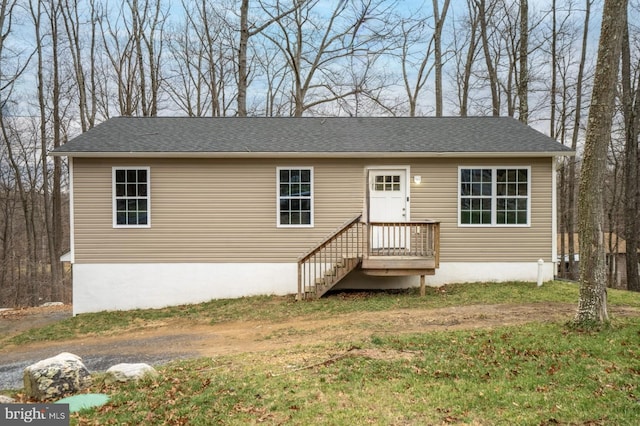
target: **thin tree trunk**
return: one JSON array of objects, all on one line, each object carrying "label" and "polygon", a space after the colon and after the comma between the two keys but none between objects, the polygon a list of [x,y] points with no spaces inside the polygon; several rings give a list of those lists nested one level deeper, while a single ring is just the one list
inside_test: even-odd
[{"label": "thin tree trunk", "polygon": [[634,291],[640,291],[640,279],[638,275],[638,235],[640,231],[638,212],[640,207],[638,163],[638,133],[640,126],[640,73],[634,93],[632,86],[630,41],[628,21],[625,19],[623,34],[622,59],[622,98],[625,127],[624,177],[625,189],[624,223],[625,223],[624,233],[626,241],[626,265],[627,289]]},{"label": "thin tree trunk", "polygon": [[437,117],[441,117],[443,113],[442,67],[442,54],[441,39],[442,31],[448,10],[450,0],[445,0],[441,16],[438,11],[438,0],[433,0],[433,8],[435,28],[434,33],[434,45],[435,91],[436,109],[435,114]]},{"label": "thin tree trunk", "polygon": [[[144,64],[142,49],[142,21],[139,10],[138,0],[133,0],[130,6],[132,14],[132,34],[136,57],[137,68],[139,77],[138,81],[140,94],[141,110],[143,116],[149,116],[149,109],[147,105],[146,82],[146,75],[147,73]],[[146,8],[145,10],[145,16],[146,14]]]},{"label": "thin tree trunk", "polygon": [[[556,0],[552,0],[552,28],[551,51],[551,78],[550,101],[550,135],[552,138],[556,138],[556,128],[555,117],[557,105],[556,95],[557,87],[557,40],[558,36],[557,31],[557,16]],[[564,172],[564,165],[563,170]]]},{"label": "thin tree trunk", "polygon": [[[49,181],[49,167],[47,155],[47,135],[43,124],[41,139],[41,158],[43,173],[43,184],[44,212],[47,235],[47,243],[51,275],[50,279],[51,293],[52,297],[59,301],[62,296],[62,281],[60,271],[60,263],[62,232],[61,216],[62,212],[60,182],[61,184],[61,165],[59,157],[54,158],[53,181]],[[51,0],[50,21],[51,26],[53,79],[52,84],[52,103],[53,109],[52,114],[54,147],[61,146],[60,84],[60,68],[58,54],[58,29],[57,24],[59,3]],[[39,102],[45,104],[44,93],[39,93]],[[41,116],[41,120],[46,123],[45,117]]]},{"label": "thin tree trunk", "polygon": [[247,80],[247,53],[249,36],[248,21],[249,0],[242,0],[240,10],[240,36],[238,54],[238,73],[237,77],[238,81],[237,100],[237,115],[244,118],[247,114],[246,104]]},{"label": "thin tree trunk", "polygon": [[528,0],[520,0],[520,34],[519,57],[520,70],[518,86],[519,112],[519,120],[526,124],[528,121],[529,112],[528,101],[528,84],[529,80],[528,69],[528,35],[529,31],[528,24]]},{"label": "thin tree trunk", "polygon": [[485,0],[478,0],[478,8],[479,18],[481,37],[483,45],[483,49],[491,93],[492,105],[492,116],[500,116],[500,99],[498,89],[498,82],[497,73],[493,64],[489,45],[488,32],[487,13]]},{"label": "thin tree trunk", "polygon": [[476,34],[478,26],[478,6],[472,1],[468,1],[468,7],[470,24],[469,37],[469,47],[467,51],[464,69],[460,107],[460,116],[465,117],[468,115],[468,106],[471,83],[470,84],[474,61],[475,61],[477,44]]},{"label": "thin tree trunk", "polygon": [[[575,202],[577,176],[576,165],[576,159],[569,159],[569,170],[567,194],[567,205],[568,207],[567,224],[569,255],[569,278],[575,280],[578,275],[575,248],[575,222],[576,200]],[[580,129],[582,102],[583,79],[586,60],[587,48],[589,33],[590,5],[593,0],[585,0],[585,15],[583,32],[581,58],[576,83],[576,103],[571,146],[572,150],[576,150],[579,137]]]}]

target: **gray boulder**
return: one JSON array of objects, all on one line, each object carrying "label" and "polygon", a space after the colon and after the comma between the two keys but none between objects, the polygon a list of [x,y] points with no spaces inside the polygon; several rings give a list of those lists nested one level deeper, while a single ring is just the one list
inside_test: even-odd
[{"label": "gray boulder", "polygon": [[0,395],[0,404],[11,404],[16,403],[16,400],[10,397],[4,395]]},{"label": "gray boulder", "polygon": [[148,375],[154,377],[158,375],[158,372],[151,366],[145,363],[122,363],[110,367],[106,372],[105,383],[110,384],[116,382],[123,382],[136,381]]},{"label": "gray boulder", "polygon": [[40,361],[25,368],[23,377],[25,392],[27,396],[40,400],[46,400],[76,393],[88,387],[91,383],[91,375],[83,363],[80,357],[70,353],[65,352],[50,358]]}]

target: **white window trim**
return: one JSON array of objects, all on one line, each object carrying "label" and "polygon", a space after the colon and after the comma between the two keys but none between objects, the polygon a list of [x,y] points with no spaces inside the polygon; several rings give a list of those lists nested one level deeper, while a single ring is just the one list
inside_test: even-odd
[{"label": "white window trim", "polygon": [[[151,228],[151,180],[150,167],[146,166],[112,166],[112,224],[113,228],[122,228],[126,229],[143,228]],[[123,225],[117,224],[117,214],[116,183],[116,170],[147,170],[147,224],[143,225]]]},{"label": "white window trim", "polygon": [[[532,176],[531,171],[531,166],[519,166],[507,165],[491,166],[465,165],[463,166],[458,166],[457,177],[457,217],[458,227],[483,228],[499,227],[518,228],[526,228],[531,227],[531,211],[532,207],[531,198]],[[491,200],[492,224],[461,224],[461,169],[492,169],[492,191]],[[528,179],[527,192],[527,224],[499,224],[496,222],[497,218],[497,190],[496,169],[527,170]]]},{"label": "white window trim", "polygon": [[[283,166],[279,167],[276,167],[276,228],[313,228],[315,219],[314,208],[315,208],[314,201],[315,195],[314,172],[314,168],[310,166]],[[311,202],[310,211],[310,224],[280,224],[280,170],[304,170],[310,170],[310,204]]]}]

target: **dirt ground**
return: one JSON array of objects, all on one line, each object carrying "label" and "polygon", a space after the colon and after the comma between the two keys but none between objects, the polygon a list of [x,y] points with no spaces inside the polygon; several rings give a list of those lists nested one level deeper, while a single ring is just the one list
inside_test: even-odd
[{"label": "dirt ground", "polygon": [[[330,343],[367,341],[371,336],[381,336],[393,334],[483,328],[521,324],[537,321],[568,321],[575,315],[576,305],[565,304],[487,305],[486,304],[435,309],[418,309],[344,314],[325,319],[301,319],[273,322],[243,321],[211,325],[207,322],[179,319],[150,323],[132,330],[118,331],[112,335],[89,336],[63,341],[0,346],[0,389],[20,389],[22,385],[22,374],[25,367],[38,361],[66,351],[80,356],[90,371],[104,371],[111,366],[123,362],[134,363],[143,362],[155,365],[177,359],[245,353],[262,353],[295,347],[303,347]],[[71,317],[71,306],[56,306],[52,307],[0,311],[0,336],[9,337],[30,329]],[[628,307],[610,307],[611,317],[640,316],[640,309]]]},{"label": "dirt ground", "polygon": [[[224,355],[228,354],[277,350],[296,345],[311,345],[336,342],[365,340],[372,335],[379,335],[463,329],[487,328],[505,325],[514,325],[537,321],[563,321],[571,319],[577,306],[566,304],[527,304],[523,305],[476,305],[422,310],[418,309],[344,314],[327,319],[310,319],[275,322],[242,321],[211,325],[182,319],[151,323],[142,328],[119,332],[115,335],[83,337],[67,341],[39,342],[17,346],[9,345],[0,349],[0,359],[4,363],[49,356],[65,351],[89,355],[125,355],[169,358]],[[6,337],[34,327],[39,327],[71,316],[70,305],[0,312],[0,332]],[[613,317],[640,316],[640,310],[628,307],[611,307],[610,312]]]}]

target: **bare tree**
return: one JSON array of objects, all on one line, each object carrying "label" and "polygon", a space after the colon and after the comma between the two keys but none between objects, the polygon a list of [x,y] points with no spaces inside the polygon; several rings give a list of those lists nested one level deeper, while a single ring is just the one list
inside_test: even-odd
[{"label": "bare tree", "polygon": [[[457,91],[457,99],[460,116],[464,117],[468,115],[470,95],[472,83],[473,68],[479,52],[479,46],[480,42],[478,34],[479,18],[477,3],[473,0],[467,0],[467,17],[452,31],[454,56],[456,65],[455,70],[455,79]],[[462,37],[458,36],[463,33]]]},{"label": "bare tree", "polygon": [[[431,16],[421,14],[424,6],[419,10],[409,12],[409,17],[399,17],[399,54],[402,70],[402,78],[409,105],[409,116],[416,116],[419,100],[433,70],[435,77],[434,87],[435,95],[435,116],[442,116],[443,108],[443,66],[442,35],[450,1],[445,0],[441,12],[438,0],[432,0]],[[429,20],[433,20],[433,28],[429,28]]]},{"label": "bare tree", "polygon": [[[52,297],[56,300],[61,300],[62,294],[62,282],[61,265],[59,259],[62,254],[62,216],[61,193],[61,180],[62,168],[61,159],[57,156],[53,161],[53,169],[51,179],[47,155],[49,146],[48,140],[47,121],[45,110],[47,103],[45,99],[43,73],[43,53],[42,43],[38,45],[38,99],[40,114],[40,149],[42,173],[42,187],[46,236],[51,274]],[[60,55],[58,22],[61,15],[61,3],[51,0],[46,13],[49,19],[51,47],[51,66],[52,70],[51,93],[51,114],[50,119],[52,126],[51,138],[53,142],[53,149],[62,145],[62,103],[61,94]]]},{"label": "bare tree", "polygon": [[604,216],[602,184],[606,167],[606,154],[611,135],[612,121],[620,57],[622,31],[627,11],[627,0],[605,0],[602,20],[597,63],[586,137],[583,164],[581,173],[579,199],[580,261],[580,295],[575,322],[579,324],[608,321],[605,264],[605,251],[603,233]]},{"label": "bare tree", "polygon": [[300,117],[306,111],[323,104],[350,97],[365,90],[363,87],[353,87],[351,78],[341,70],[351,56],[365,54],[372,58],[379,57],[380,52],[387,50],[385,41],[392,37],[393,31],[390,22],[390,12],[393,6],[383,1],[375,0],[363,0],[351,2],[340,1],[326,17],[318,17],[313,11],[322,4],[317,0],[306,2],[287,17],[276,20],[279,33],[271,32],[265,34],[281,51],[292,75],[292,95],[293,103],[291,115]]},{"label": "bare tree", "polygon": [[[127,0],[132,19],[132,25],[131,32],[139,75],[138,83],[140,91],[141,110],[142,116],[156,116],[158,112],[159,96],[161,77],[161,63],[163,30],[165,17],[162,11],[160,0],[144,0],[141,5],[138,0]],[[147,95],[147,83],[150,87]],[[150,78],[146,82],[146,76]]]},{"label": "bare tree", "polygon": [[[422,90],[427,82],[433,66],[428,64],[433,53],[433,48],[434,36],[428,37],[425,30],[427,27],[427,17],[415,18],[416,17],[401,21],[401,46],[400,55],[402,70],[403,81],[409,104],[409,116],[414,117],[417,111],[418,100]],[[429,40],[425,47],[418,53],[415,52],[417,46],[425,40]],[[415,79],[413,83],[411,81],[411,75],[415,75]]]},{"label": "bare tree", "polygon": [[638,158],[638,143],[640,132],[640,67],[633,70],[636,75],[635,83],[632,75],[630,37],[627,15],[625,15],[622,50],[622,107],[624,119],[625,138],[624,161],[625,204],[624,211],[624,234],[626,241],[626,265],[627,289],[640,292],[640,279],[638,269],[638,254],[640,227],[640,217],[638,212],[640,208],[640,176]]},{"label": "bare tree", "polygon": [[[95,4],[95,0],[88,0],[88,16],[89,26],[86,30],[81,21],[81,12],[78,0],[65,0],[59,9],[63,20],[69,46],[68,50],[72,60],[78,101],[78,114],[83,132],[96,125],[98,87],[96,74],[97,70],[96,56],[97,30],[97,22],[98,18]],[[84,46],[88,43],[88,49]],[[88,59],[84,53],[88,53]]]},{"label": "bare tree", "polygon": [[6,150],[3,143],[0,147],[0,304],[7,306],[15,306],[17,301],[16,281],[13,275],[15,268],[15,263],[13,259],[15,251],[14,225],[18,204],[14,189],[15,188],[14,179],[11,171],[7,166]]},{"label": "bare tree", "polygon": [[171,58],[166,64],[167,77],[165,81],[166,90],[176,106],[190,116],[226,116],[231,104],[236,99],[231,96],[226,97],[227,91],[235,90],[234,78],[235,68],[233,49],[233,37],[235,30],[232,25],[220,16],[224,11],[216,11],[207,0],[202,0],[194,4],[182,1],[185,17],[184,24],[168,36],[168,48]]},{"label": "bare tree", "polygon": [[434,58],[435,80],[435,114],[437,117],[441,117],[443,113],[443,108],[442,69],[443,65],[442,42],[442,33],[450,2],[450,0],[445,0],[440,13],[437,0],[433,0],[433,5],[434,33],[433,37],[434,43]]},{"label": "bare tree", "polygon": [[557,73],[556,71],[558,67],[557,52],[558,37],[557,24],[557,0],[552,0],[551,11],[552,21],[550,58],[551,60],[551,76],[550,99],[550,116],[549,125],[550,123],[549,135],[553,138],[557,138],[555,117],[557,104]]},{"label": "bare tree", "polygon": [[22,130],[17,119],[9,120],[5,118],[2,125],[2,138],[4,139],[8,161],[15,178],[15,183],[20,203],[24,226],[24,237],[26,241],[25,264],[25,276],[21,283],[24,287],[22,294],[18,293],[18,303],[26,303],[31,306],[37,305],[38,299],[37,272],[38,261],[40,257],[37,249],[36,206],[35,200],[37,180],[37,170],[31,166],[37,163],[34,144],[24,138],[28,133]]},{"label": "bare tree", "polygon": [[[37,179],[37,155],[33,145],[26,143],[22,137],[27,134],[20,126],[25,120],[5,115],[9,110],[9,105],[5,99],[10,99],[15,81],[26,68],[16,69],[13,75],[3,74],[0,78],[3,84],[0,88],[3,101],[0,110],[0,123],[6,163],[13,175],[14,193],[19,198],[24,227],[24,238],[26,242],[25,276],[23,280],[19,280],[16,296],[16,303],[37,304],[37,269],[39,254],[37,248],[36,212],[35,191]],[[0,10],[1,15],[0,59],[6,60],[5,43],[12,30],[12,12],[16,6],[15,2],[9,3],[3,0]],[[39,24],[36,28],[36,42],[40,44]],[[17,267],[14,263],[8,266],[12,272]]]},{"label": "bare tree", "polygon": [[496,6],[494,2],[490,3],[488,7],[485,0],[475,0],[478,12],[480,32],[487,74],[487,79],[489,84],[491,95],[491,110],[493,116],[500,116],[500,103],[499,84],[498,73],[493,61],[494,56],[491,51],[489,27],[489,18],[493,13]]},{"label": "bare tree", "polygon": [[241,0],[240,13],[240,24],[238,50],[238,84],[237,97],[238,103],[237,116],[247,116],[247,98],[248,78],[247,55],[248,47],[250,38],[261,33],[270,26],[285,17],[299,10],[308,0],[292,0],[292,6],[281,11],[279,3],[276,4],[276,14],[269,12],[270,7],[262,3],[261,6],[269,18],[262,23],[250,22],[249,16],[250,4],[249,0]]},{"label": "bare tree", "polygon": [[112,68],[112,75],[115,80],[117,88],[118,108],[121,115],[131,115],[156,116],[160,107],[160,98],[163,80],[162,75],[163,38],[166,15],[159,0],[126,0],[127,8],[123,8],[114,16],[110,10],[101,11],[100,20],[102,44]]},{"label": "bare tree", "polygon": [[520,4],[519,59],[520,70],[519,71],[519,78],[517,86],[519,105],[519,120],[524,123],[528,123],[529,113],[529,107],[528,103],[529,89],[528,56],[529,43],[528,42],[529,27],[528,20],[529,9],[527,0],[520,0]]},{"label": "bare tree", "polygon": [[264,94],[263,109],[262,114],[269,117],[274,116],[285,116],[289,114],[290,96],[285,90],[287,82],[290,78],[287,65],[282,61],[278,49],[271,43],[267,40],[264,40],[255,47],[256,68],[259,67],[262,71],[262,79],[266,84],[266,90]]},{"label": "bare tree", "polygon": [[[580,132],[580,126],[582,118],[582,103],[584,74],[587,54],[587,47],[589,35],[589,25],[591,6],[593,0],[585,0],[585,16],[583,29],[581,53],[576,84],[576,96],[574,118],[571,143],[572,150],[576,151]],[[577,276],[576,271],[575,246],[574,235],[576,234],[575,229],[576,194],[577,172],[577,159],[571,158],[569,161],[569,170],[567,182],[567,204],[566,227],[568,236],[569,258],[569,277],[574,280]]]}]

